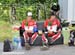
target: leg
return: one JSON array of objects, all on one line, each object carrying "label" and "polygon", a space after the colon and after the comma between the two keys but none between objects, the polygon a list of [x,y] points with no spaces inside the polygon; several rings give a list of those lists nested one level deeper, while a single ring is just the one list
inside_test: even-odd
[{"label": "leg", "polygon": [[38,36],[38,33],[36,32],[32,35],[31,39],[31,43],[32,45]]},{"label": "leg", "polygon": [[57,33],[52,36],[51,43],[55,42],[55,41],[61,37],[61,32],[59,32]]},{"label": "leg", "polygon": [[48,42],[47,37],[46,39],[44,32],[42,35],[42,40],[43,44],[47,44]]},{"label": "leg", "polygon": [[28,32],[24,32],[23,34],[25,41],[25,43],[28,43],[29,39],[29,37],[27,33]]},{"label": "leg", "polygon": [[54,33],[49,33],[45,34],[45,35],[48,40],[48,44],[51,44],[55,41],[61,36],[61,32],[56,33],[52,32]]},{"label": "leg", "polygon": [[52,36],[56,33],[53,33],[49,34],[51,33],[46,33],[45,35],[48,40],[48,44],[50,45],[52,40]]},{"label": "leg", "polygon": [[26,31],[25,33],[24,31],[23,36],[24,34],[25,44],[26,50],[30,50],[31,48],[31,47],[28,42],[29,42],[29,37]]},{"label": "leg", "polygon": [[43,43],[48,44],[47,35],[48,35],[47,31],[48,32],[47,28],[45,28],[41,31],[43,32],[42,37],[42,43],[45,44]]},{"label": "leg", "polygon": [[19,29],[19,32],[21,40],[21,46],[26,46],[24,45],[25,43],[23,34],[25,30],[24,29],[23,30],[21,26]]},{"label": "leg", "polygon": [[21,39],[21,46],[24,47],[25,46],[25,42],[24,37],[20,37]]},{"label": "leg", "polygon": [[38,33],[36,32],[34,33],[28,33],[29,39],[29,44],[32,45],[38,36]]},{"label": "leg", "polygon": [[48,50],[49,49],[48,46],[48,42],[47,37],[46,39],[44,32],[42,35],[42,39],[43,47],[40,49],[44,50]]}]

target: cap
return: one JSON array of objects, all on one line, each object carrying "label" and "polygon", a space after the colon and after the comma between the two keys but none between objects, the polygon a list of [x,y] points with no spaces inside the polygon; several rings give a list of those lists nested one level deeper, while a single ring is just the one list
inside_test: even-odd
[{"label": "cap", "polygon": [[32,16],[32,12],[28,12],[27,15],[28,16]]}]

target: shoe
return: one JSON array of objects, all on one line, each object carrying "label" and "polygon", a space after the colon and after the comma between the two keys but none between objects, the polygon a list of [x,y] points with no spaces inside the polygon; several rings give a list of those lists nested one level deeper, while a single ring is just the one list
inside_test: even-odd
[{"label": "shoe", "polygon": [[48,46],[45,45],[41,47],[41,50],[48,50],[49,49]]},{"label": "shoe", "polygon": [[68,42],[68,45],[71,46],[75,46],[74,43],[75,42]]},{"label": "shoe", "polygon": [[30,50],[31,48],[32,47],[28,44],[30,43],[25,43],[25,46],[26,50]]}]

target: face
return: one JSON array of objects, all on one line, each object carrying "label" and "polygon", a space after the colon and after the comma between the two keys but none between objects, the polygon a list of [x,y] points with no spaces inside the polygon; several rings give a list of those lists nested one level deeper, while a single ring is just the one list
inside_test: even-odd
[{"label": "face", "polygon": [[50,20],[53,20],[57,17],[53,15],[53,16],[50,17]]},{"label": "face", "polygon": [[27,18],[28,21],[32,19],[31,15],[30,17],[29,15]]}]

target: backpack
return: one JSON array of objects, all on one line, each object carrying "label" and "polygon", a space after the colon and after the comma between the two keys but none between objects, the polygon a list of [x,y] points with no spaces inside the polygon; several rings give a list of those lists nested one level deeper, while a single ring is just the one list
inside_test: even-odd
[{"label": "backpack", "polygon": [[4,52],[10,52],[11,51],[10,40],[6,39],[5,41],[4,39],[3,51]]}]

